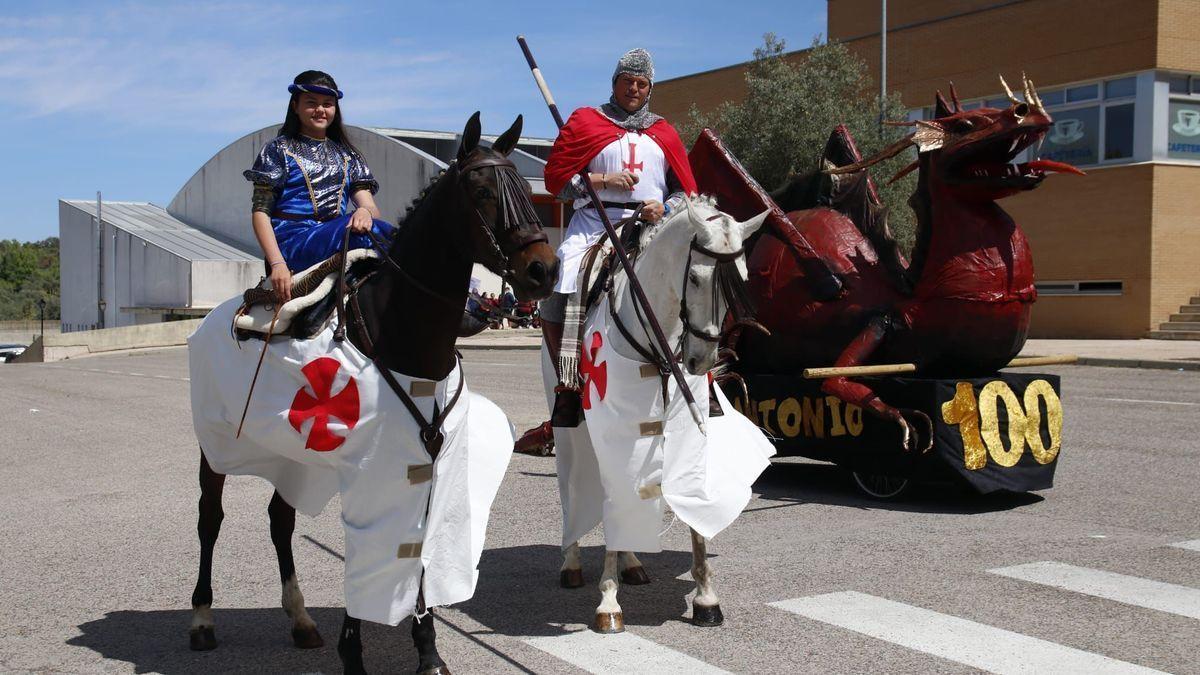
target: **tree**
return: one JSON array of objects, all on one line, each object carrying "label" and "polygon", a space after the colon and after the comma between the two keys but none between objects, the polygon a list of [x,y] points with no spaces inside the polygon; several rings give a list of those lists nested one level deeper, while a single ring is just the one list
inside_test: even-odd
[{"label": "tree", "polygon": [[59,286],[59,240],[55,237],[38,242],[21,242],[14,240],[0,240],[0,320],[36,319],[39,315],[37,300],[46,300],[45,318],[57,320],[60,315]]},{"label": "tree", "polygon": [[[768,190],[780,187],[791,177],[814,170],[831,131],[839,124],[845,124],[865,158],[904,136],[907,129],[885,126],[880,134],[878,93],[870,91],[866,64],[839,43],[822,42],[818,35],[797,64],[784,59],[785,41],[768,32],[745,73],[747,95],[741,103],[725,102],[710,114],[704,114],[693,105],[682,129],[684,138],[694,138],[703,127],[711,127],[756,180]],[[917,184],[915,172],[886,187],[887,180],[916,157],[911,151],[871,167],[885,205],[889,210],[889,223],[904,251],[910,250],[916,221],[906,202]],[[895,93],[885,101],[885,120],[905,120],[907,111]]]}]

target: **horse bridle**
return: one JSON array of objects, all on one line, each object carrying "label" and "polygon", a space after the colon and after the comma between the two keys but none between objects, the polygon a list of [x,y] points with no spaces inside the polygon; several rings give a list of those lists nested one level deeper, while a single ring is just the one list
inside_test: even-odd
[{"label": "horse bridle", "polygon": [[[502,233],[517,232],[509,239],[516,239],[514,254],[537,242],[548,243],[548,237],[541,228],[540,220],[521,187],[525,181],[517,171],[515,164],[502,154],[481,157],[462,165],[452,162],[446,171],[455,171],[454,180],[461,182],[471,170],[490,166],[495,168],[498,205],[497,211],[501,219]],[[403,277],[410,285],[427,295],[449,305],[461,306],[462,301],[430,288],[407,272],[392,256],[390,243],[375,233],[373,229],[366,232],[381,259]],[[511,279],[515,273],[510,267],[510,259],[498,242],[491,225],[476,206],[473,210],[491,248],[486,254],[494,258],[504,280]],[[344,281],[344,263],[338,279],[339,296],[344,297],[348,294],[354,308],[356,327],[365,340],[369,350],[373,352],[373,341],[367,328],[357,298],[357,292],[370,275],[359,280],[353,289],[345,289]],[[338,309],[340,335],[344,337],[342,316],[346,313],[339,302]],[[343,252],[348,251],[349,235],[348,229],[343,245]],[[523,226],[537,225],[535,230]]]},{"label": "horse bridle", "polygon": [[[456,180],[462,181],[471,170],[487,167],[494,167],[498,202],[497,211],[501,218],[500,231],[509,235],[509,240],[515,240],[514,254],[536,243],[548,243],[548,237],[540,226],[540,220],[522,189],[526,182],[519,174],[514,163],[505,156],[495,155],[478,158],[459,167]],[[515,274],[510,265],[510,259],[499,243],[491,225],[477,206],[473,209],[491,247],[487,254],[495,258],[502,279],[511,279]],[[537,225],[536,229],[529,228],[528,225]]]},{"label": "horse bridle", "polygon": [[[744,254],[744,247],[732,252],[724,253],[713,251],[699,243],[695,236],[690,242],[687,263],[684,270],[683,289],[681,295],[679,316],[684,330],[680,337],[676,353],[665,357],[678,360],[683,351],[687,337],[691,336],[709,343],[720,342],[721,336],[719,325],[721,317],[716,315],[718,306],[715,295],[720,293],[725,296],[727,308],[737,307],[737,299],[733,297],[733,289],[728,287],[731,282],[723,278],[732,273],[740,280],[735,261]],[[691,272],[693,252],[714,259],[717,268],[714,272],[713,300],[714,320],[718,325],[718,333],[711,334],[696,328],[691,321],[687,305],[688,276]],[[615,298],[611,298],[612,288],[610,287],[609,311],[615,325],[626,341],[648,362],[657,364],[664,373],[668,372],[663,358],[658,355],[656,350],[642,346],[631,334],[621,321],[615,309]],[[644,333],[649,336],[646,321],[638,304],[634,302],[634,309]]]},{"label": "horse bridle", "polygon": [[[710,250],[698,242],[694,236],[690,243],[687,263],[684,274],[683,290],[681,295],[679,316],[684,330],[684,337],[681,337],[680,351],[683,352],[683,342],[688,335],[709,343],[717,343],[721,340],[720,324],[723,317],[718,315],[717,294],[724,294],[727,308],[735,307],[736,303],[730,288],[723,278],[732,269],[732,274],[738,274],[735,261],[744,254],[744,246],[735,251],[723,253]],[[716,263],[713,281],[713,320],[718,326],[717,332],[713,334],[708,333],[696,328],[691,321],[687,303],[688,277],[691,273],[693,252],[713,259]]]},{"label": "horse bridle", "polygon": [[[452,162],[448,171],[453,170],[455,181],[462,181],[469,171],[490,166],[495,167],[498,196],[498,212],[501,218],[501,233],[516,231],[514,254],[538,242],[548,243],[548,237],[541,227],[540,221],[520,186],[524,181],[517,171],[515,164],[503,156],[485,156],[462,165]],[[371,231],[367,233],[381,258],[404,277],[411,284],[423,292],[450,304],[458,304],[459,302],[427,287],[404,270],[391,256],[389,243]],[[490,246],[487,257],[493,257],[498,268],[502,270],[501,277],[506,280],[511,279],[515,273],[510,267],[510,257],[502,250],[491,225],[476,206],[474,212]],[[530,224],[538,226],[533,230],[521,227]]]}]

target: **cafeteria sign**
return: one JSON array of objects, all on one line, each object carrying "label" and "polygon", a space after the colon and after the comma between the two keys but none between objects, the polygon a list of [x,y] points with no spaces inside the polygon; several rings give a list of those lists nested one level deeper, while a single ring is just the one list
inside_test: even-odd
[{"label": "cafeteria sign", "polygon": [[1168,110],[1169,117],[1168,124],[1168,156],[1173,158],[1194,159],[1200,159],[1200,103],[1180,101],[1171,101]]}]

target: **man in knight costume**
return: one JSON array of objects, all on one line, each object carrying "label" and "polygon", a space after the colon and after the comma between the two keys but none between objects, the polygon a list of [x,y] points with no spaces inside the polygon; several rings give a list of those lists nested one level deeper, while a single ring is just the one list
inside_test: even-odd
[{"label": "man in knight costume", "polygon": [[650,110],[649,102],[654,80],[654,68],[650,53],[640,47],[626,52],[617,62],[612,78],[612,94],[608,102],[596,107],[579,108],[572,113],[556,139],[545,169],[546,188],[560,200],[573,202],[574,211],[558,253],[562,268],[552,296],[540,305],[544,343],[559,382],[553,419],[527,432],[517,444],[517,451],[536,452],[553,442],[552,424],[577,415],[578,394],[562,384],[564,374],[578,365],[577,335],[564,336],[564,324],[577,322],[581,317],[567,317],[568,299],[576,291],[581,262],[587,249],[598,241],[605,229],[579,173],[586,167],[589,181],[598,193],[612,223],[631,217],[640,210],[640,219],[656,224],[671,208],[671,196],[696,193],[697,189],[685,148],[675,128],[663,118]]}]

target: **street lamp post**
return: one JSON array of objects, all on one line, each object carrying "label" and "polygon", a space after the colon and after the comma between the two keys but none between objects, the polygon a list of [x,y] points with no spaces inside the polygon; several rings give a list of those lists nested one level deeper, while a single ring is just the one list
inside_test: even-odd
[{"label": "street lamp post", "polygon": [[887,0],[881,0],[880,61],[880,93],[879,110],[878,131],[881,138],[883,138],[886,102],[886,92],[887,42]]},{"label": "street lamp post", "polygon": [[45,299],[40,299],[36,302],[39,308],[40,331],[40,335],[44,343],[44,312],[46,303]]}]

